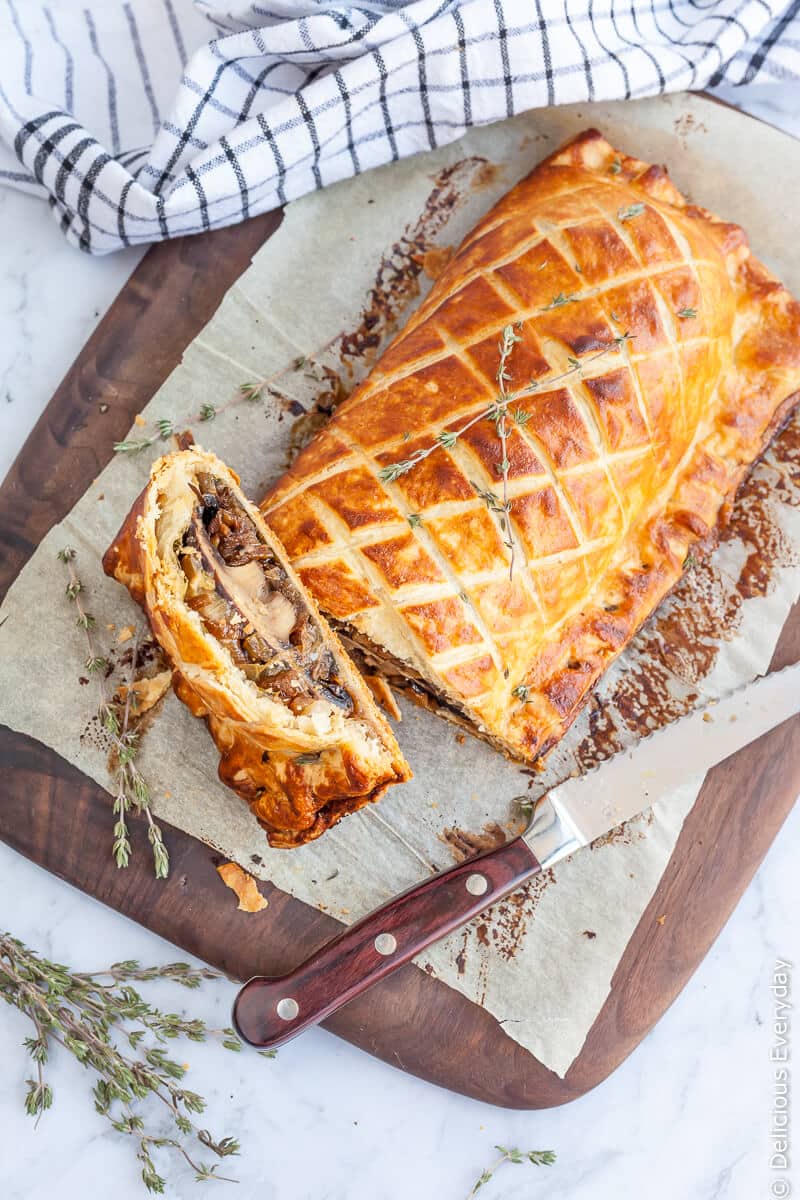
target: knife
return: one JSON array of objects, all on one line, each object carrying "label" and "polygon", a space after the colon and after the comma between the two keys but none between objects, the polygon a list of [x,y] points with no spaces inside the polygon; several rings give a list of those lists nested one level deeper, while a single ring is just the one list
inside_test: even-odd
[{"label": "knife", "polygon": [[755,681],[661,729],[587,773],[556,786],[536,803],[527,831],[499,847],[425,879],[342,932],[288,974],[280,977],[254,977],[240,989],[233,1008],[233,1022],[242,1039],[261,1048],[278,1046],[321,1021],[421,952],[542,871],[668,796],[681,784],[698,776],[800,711],[800,663]]}]

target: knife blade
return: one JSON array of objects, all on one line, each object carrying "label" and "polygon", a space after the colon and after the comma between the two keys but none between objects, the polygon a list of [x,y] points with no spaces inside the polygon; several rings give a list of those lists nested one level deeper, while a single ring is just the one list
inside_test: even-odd
[{"label": "knife blade", "polygon": [[233,1022],[243,1040],[262,1048],[278,1046],[322,1020],[437,941],[534,876],[672,794],[678,786],[706,771],[800,711],[800,663],[755,681],[647,736],[629,751],[622,752],[589,772],[559,784],[537,802],[526,831],[502,846],[429,877],[343,931],[288,974],[280,977],[255,976],[241,988],[234,1003]]},{"label": "knife blade", "polygon": [[636,816],[675,791],[682,784],[708,770],[800,710],[800,662],[747,684],[667,725],[638,742],[631,750],[621,752],[587,773],[567,780],[549,791],[537,805],[526,832],[522,835],[545,868]]}]

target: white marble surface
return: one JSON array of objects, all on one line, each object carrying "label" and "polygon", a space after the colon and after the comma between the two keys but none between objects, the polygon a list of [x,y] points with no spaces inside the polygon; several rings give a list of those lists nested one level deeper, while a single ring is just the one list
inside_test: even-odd
[{"label": "white marble surface", "polygon": [[[658,1200],[750,1200],[767,1195],[777,1177],[768,1167],[773,999],[769,989],[775,957],[797,958],[800,931],[796,855],[800,810],[795,809],[733,917],[693,979],[655,1030],[611,1078],[587,1097],[558,1111],[517,1113],[494,1109],[436,1089],[377,1062],[317,1030],[281,1050],[273,1063],[249,1053],[235,1056],[210,1046],[187,1046],[188,1084],[209,1098],[208,1127],[240,1136],[243,1154],[234,1167],[241,1184],[235,1195],[295,1200],[462,1200],[498,1144],[555,1149],[559,1162],[549,1169],[506,1165],[480,1194],[488,1200],[572,1199],[611,1200],[625,1194]],[[0,190],[0,476],[5,472],[57,383],[137,261],[137,253],[93,261],[66,247],[44,204]],[[21,1109],[28,1064],[19,1044],[29,1030],[20,1015],[0,1008],[0,1151],[2,1200],[43,1200],[56,1193],[65,1200],[89,1200],[112,1193],[119,1200],[142,1196],[131,1147],[93,1112],[85,1073],[58,1052],[49,1071],[57,1096],[37,1129]],[[176,957],[169,945],[65,885],[0,845],[0,924],[46,954],[86,970],[128,956],[155,963]],[[217,1023],[226,1022],[233,987],[215,982],[198,994],[159,984],[158,1000],[167,1009],[185,1006]],[[768,119],[800,133],[797,99],[787,87],[732,95]],[[189,1170],[170,1162],[168,1195],[183,1198],[196,1193]]]}]

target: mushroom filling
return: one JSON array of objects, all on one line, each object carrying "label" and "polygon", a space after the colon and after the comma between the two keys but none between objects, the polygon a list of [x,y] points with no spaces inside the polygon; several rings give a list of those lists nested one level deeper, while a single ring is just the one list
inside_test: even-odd
[{"label": "mushroom filling", "polygon": [[295,714],[302,714],[314,701],[323,700],[350,714],[355,706],[351,696],[339,681],[336,661],[271,547],[263,542],[255,525],[230,487],[209,473],[198,473],[195,491],[198,501],[178,552],[186,581],[185,602],[200,616],[208,632],[228,650],[234,661],[255,685],[286,703]]}]

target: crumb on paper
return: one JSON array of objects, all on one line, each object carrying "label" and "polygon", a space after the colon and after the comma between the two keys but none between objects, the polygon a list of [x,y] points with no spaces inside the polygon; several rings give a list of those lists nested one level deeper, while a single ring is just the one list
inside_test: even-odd
[{"label": "crumb on paper", "polygon": [[703,713],[703,721],[707,723],[713,722],[713,716],[708,712]]},{"label": "crumb on paper", "polygon": [[456,739],[457,744],[462,745],[465,743],[465,734],[461,733],[457,733],[455,741]]},{"label": "crumb on paper", "polygon": [[597,935],[595,931],[587,929],[582,931],[582,935],[589,940],[596,939]]},{"label": "crumb on paper", "polygon": [[466,830],[456,827],[447,828],[439,835],[439,839],[449,847],[456,862],[461,862],[478,854],[487,852],[505,844],[507,840],[506,831],[496,822],[491,821],[484,824],[483,829],[479,832]]},{"label": "crumb on paper", "polygon": [[[172,676],[170,670],[166,670],[148,678],[141,678],[132,684],[130,690],[135,698],[134,708],[137,715],[142,715],[153,707],[164,695],[170,686]],[[123,684],[118,689],[119,698],[124,701],[127,697],[128,687]]]},{"label": "crumb on paper", "polygon": [[146,418],[140,413],[135,416],[134,421],[136,425],[141,427],[146,425]]},{"label": "crumb on paper", "polygon": [[398,721],[402,721],[402,715],[393,693],[387,681],[381,676],[374,674],[364,674],[365,681],[374,699],[386,713]]},{"label": "crumb on paper", "polygon": [[217,871],[223,881],[237,896],[238,902],[237,909],[249,913],[259,912],[268,906],[268,901],[261,895],[254,878],[235,863],[230,862],[217,866]]},{"label": "crumb on paper", "polygon": [[128,641],[134,636],[135,630],[135,625],[127,625],[120,629],[117,636],[117,641],[119,644],[123,644]]},{"label": "crumb on paper", "polygon": [[736,713],[734,713],[730,715],[729,720],[730,723],[736,722],[738,718]]},{"label": "crumb on paper", "polygon": [[430,280],[436,281],[452,258],[454,253],[454,247],[450,245],[441,247],[436,246],[432,247],[425,252],[422,259],[423,271]]}]

